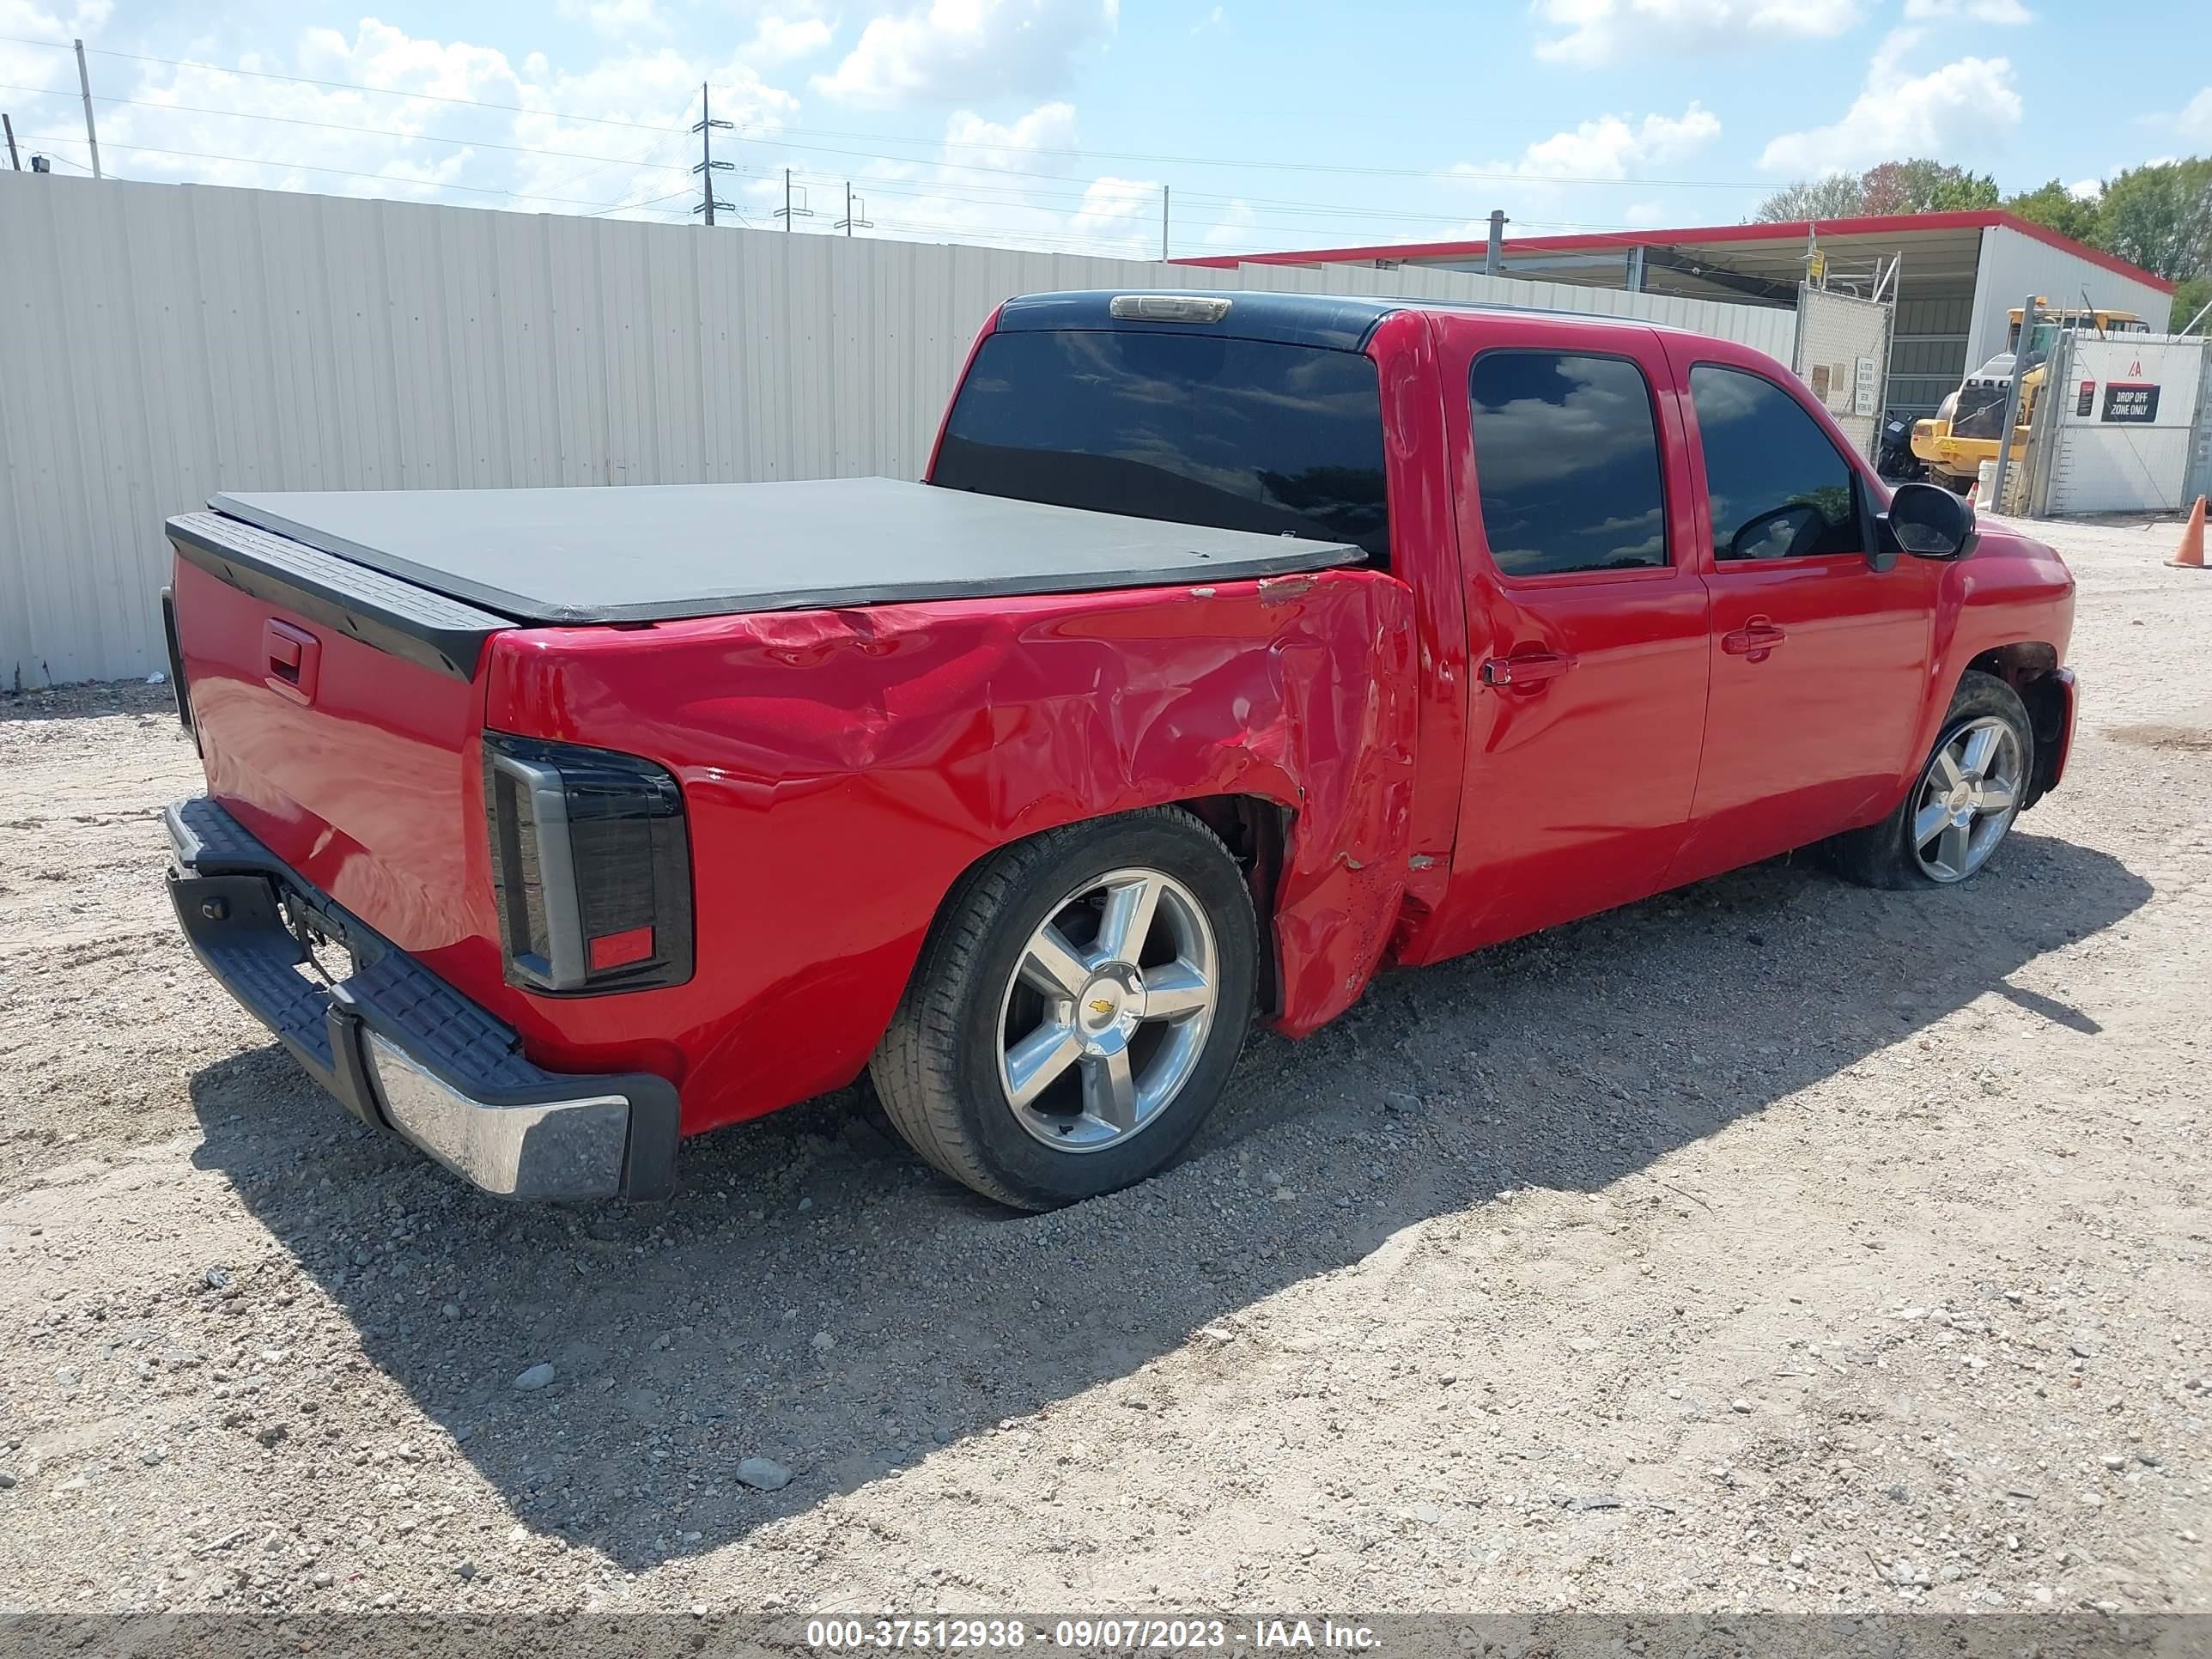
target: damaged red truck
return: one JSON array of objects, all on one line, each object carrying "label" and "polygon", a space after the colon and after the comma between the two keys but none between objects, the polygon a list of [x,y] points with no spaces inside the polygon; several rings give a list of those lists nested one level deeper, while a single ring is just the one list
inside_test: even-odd
[{"label": "damaged red truck", "polygon": [[208,792],[170,811],[176,911],[200,959],[343,1103],[492,1191],[534,1197],[659,1196],[672,1188],[678,1139],[872,1077],[892,1121],[945,1173],[1006,1204],[1042,1208],[1135,1182],[1173,1158],[1218,1100],[1255,1017],[1300,1036],[1346,1010],[1382,963],[1423,964],[1818,842],[1859,880],[1929,888],[1966,878],[2063,770],[2074,720],[2070,578],[2058,557],[1930,486],[1884,487],[1782,367],[1748,348],[1626,320],[1297,295],[1096,294],[1010,301],[977,340],[921,485],[868,480],[696,487],[222,496],[168,525],[178,558],[167,611],[180,710],[203,754]]}]

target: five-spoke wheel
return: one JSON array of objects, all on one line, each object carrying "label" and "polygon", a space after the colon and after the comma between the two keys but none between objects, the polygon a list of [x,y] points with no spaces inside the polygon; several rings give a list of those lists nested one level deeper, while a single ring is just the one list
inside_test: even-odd
[{"label": "five-spoke wheel", "polygon": [[1959,727],[1939,745],[1922,775],[1911,830],[1918,866],[1931,880],[1943,884],[1963,880],[1981,867],[2002,838],[2017,812],[2027,775],[2022,742],[2002,718],[1989,714]]},{"label": "five-spoke wheel", "polygon": [[1020,1125],[1048,1145],[1072,1152],[1093,1152],[1147,1127],[1187,1082],[1212,1024],[1218,974],[1215,941],[1202,906],[1184,884],[1158,869],[1122,869],[1066,897],[1033,933],[1005,990],[1000,1076]]},{"label": "five-spoke wheel", "polygon": [[1222,1092],[1251,1018],[1259,934],[1243,870],[1221,841],[1191,813],[1160,808],[1053,830],[999,851],[968,875],[933,926],[905,998],[871,1067],[878,1095],[900,1132],[936,1166],[987,1194],[1027,1207],[1042,1207],[1110,1190],[1154,1172],[1178,1152]]},{"label": "five-spoke wheel", "polygon": [[1838,869],[1856,880],[1881,888],[1961,883],[1986,866],[2031,796],[2035,763],[2034,733],[2021,696],[2005,680],[1976,669],[1964,674],[1939,734],[1915,782],[1889,815],[1879,823],[1835,838],[1832,849]]}]

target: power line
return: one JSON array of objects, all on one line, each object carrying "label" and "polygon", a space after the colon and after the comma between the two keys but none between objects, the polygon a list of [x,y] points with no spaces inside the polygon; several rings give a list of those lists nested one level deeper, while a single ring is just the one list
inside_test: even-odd
[{"label": "power line", "polygon": [[[1766,189],[1771,181],[1607,178],[1592,175],[1551,175],[1534,181],[1512,170],[1399,167],[1258,160],[980,140],[962,140],[797,127],[774,127],[756,121],[756,137],[775,139],[785,134],[860,139],[865,142],[951,149],[976,149],[1170,164],[1380,177],[1689,189]],[[122,60],[399,98],[659,132],[678,132],[684,128],[562,112],[540,107],[377,87],[355,82],[231,67],[197,61],[88,47],[87,52]],[[884,156],[782,140],[788,147],[831,154],[924,164],[921,159]],[[0,34],[0,41],[62,51],[72,50],[70,44]]]}]

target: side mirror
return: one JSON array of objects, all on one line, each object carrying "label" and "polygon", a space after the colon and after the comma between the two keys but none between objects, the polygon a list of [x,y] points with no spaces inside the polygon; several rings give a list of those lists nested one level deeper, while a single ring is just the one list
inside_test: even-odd
[{"label": "side mirror", "polygon": [[1877,540],[1880,550],[1893,562],[1899,551],[1926,559],[1950,560],[1962,557],[1971,551],[1978,537],[1974,508],[1962,498],[1941,487],[1925,483],[1908,483],[1897,485],[1887,510],[1877,517]]}]

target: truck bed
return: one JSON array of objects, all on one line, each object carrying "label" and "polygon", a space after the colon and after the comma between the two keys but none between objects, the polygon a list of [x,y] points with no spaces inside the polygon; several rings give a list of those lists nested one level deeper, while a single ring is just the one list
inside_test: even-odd
[{"label": "truck bed", "polygon": [[1357,546],[1099,514],[876,477],[751,484],[219,494],[209,504],[217,513],[522,624],[556,625],[642,622],[739,613],[1246,580],[1358,563],[1364,556]]}]

